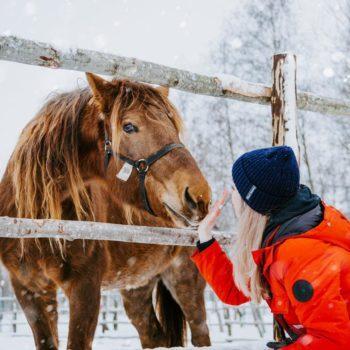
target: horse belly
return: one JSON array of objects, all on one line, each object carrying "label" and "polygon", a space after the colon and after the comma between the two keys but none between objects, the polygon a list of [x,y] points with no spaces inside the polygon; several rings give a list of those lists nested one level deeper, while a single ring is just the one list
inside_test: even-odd
[{"label": "horse belly", "polygon": [[[113,249],[109,263],[110,266],[105,276],[103,283],[104,288],[135,289],[146,285],[153,279],[169,267],[175,255],[176,248],[167,246],[124,244],[119,244],[117,249]],[[121,254],[117,254],[119,250]]]}]

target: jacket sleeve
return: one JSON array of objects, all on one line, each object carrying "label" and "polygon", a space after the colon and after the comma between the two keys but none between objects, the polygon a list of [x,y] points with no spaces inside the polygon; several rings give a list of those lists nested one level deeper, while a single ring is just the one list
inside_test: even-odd
[{"label": "jacket sleeve", "polygon": [[216,240],[212,244],[201,252],[197,249],[191,257],[203,277],[212,288],[220,300],[227,304],[234,305],[239,305],[250,300],[243,293],[239,291],[234,282],[233,273],[233,265]]},{"label": "jacket sleeve", "polygon": [[287,262],[282,283],[283,283],[291,305],[300,323],[306,329],[306,334],[302,336],[294,343],[282,349],[289,350],[320,350],[324,349],[331,350],[342,350],[349,349],[350,339],[350,323],[347,305],[349,301],[344,298],[343,278],[347,278],[344,269],[349,272],[350,264],[350,254],[343,249],[323,242],[307,239],[302,245],[298,244],[299,239],[294,239],[292,245],[284,246],[285,252],[281,249],[278,254],[286,256],[292,251],[294,256]]}]

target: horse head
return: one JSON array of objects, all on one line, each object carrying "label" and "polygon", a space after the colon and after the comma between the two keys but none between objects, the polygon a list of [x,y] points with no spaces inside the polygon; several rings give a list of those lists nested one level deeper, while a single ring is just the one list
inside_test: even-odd
[{"label": "horse head", "polygon": [[103,123],[104,147],[105,151],[104,168],[110,194],[136,210],[142,211],[143,215],[152,215],[164,218],[178,226],[195,226],[207,213],[211,195],[210,187],[188,149],[181,143],[182,121],[177,111],[168,98],[168,89],[163,87],[155,88],[149,85],[123,80],[107,81],[91,73],[86,73],[93,96],[94,104],[98,109]]}]

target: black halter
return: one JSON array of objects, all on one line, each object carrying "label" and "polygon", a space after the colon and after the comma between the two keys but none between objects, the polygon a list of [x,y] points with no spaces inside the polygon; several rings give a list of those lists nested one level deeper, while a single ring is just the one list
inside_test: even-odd
[{"label": "black halter", "polygon": [[[148,172],[150,166],[155,162],[164,156],[171,151],[176,148],[181,148],[186,147],[180,143],[172,143],[165,146],[156,152],[150,155],[149,157],[140,159],[135,161],[130,158],[120,154],[115,154],[118,158],[127,163],[137,170],[139,179],[140,191],[141,196],[144,208],[146,210],[152,215],[156,216],[150,205],[148,198],[146,189],[145,184],[145,179]],[[105,157],[104,162],[105,170],[107,169],[110,159],[113,154],[111,142],[105,129]]]}]

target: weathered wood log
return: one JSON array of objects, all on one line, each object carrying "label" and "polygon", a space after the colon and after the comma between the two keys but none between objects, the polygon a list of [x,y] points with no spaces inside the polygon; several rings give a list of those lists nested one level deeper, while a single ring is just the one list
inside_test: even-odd
[{"label": "weathered wood log", "polygon": [[278,54],[273,56],[272,80],[273,80],[271,100],[273,135],[273,146],[288,145],[293,149],[297,159],[300,163],[300,148],[298,143],[297,124],[297,108],[296,85],[296,56],[292,54]]},{"label": "weathered wood log", "polygon": [[[57,48],[50,44],[28,40],[12,36],[0,36],[0,59],[15,62],[51,68],[91,72],[166,86],[193,93],[227,98],[259,104],[270,104],[271,88],[265,84],[258,84],[245,81],[233,76],[209,76],[195,73],[133,58],[124,57],[111,54],[88,50],[78,49],[72,49],[66,50]],[[335,115],[350,115],[350,101],[324,97],[305,92],[298,92],[297,105],[299,109]]]},{"label": "weathered wood log", "polygon": [[[296,56],[291,54],[277,54],[273,56],[272,79],[273,82],[271,96],[272,123],[273,131],[273,140],[272,145],[275,146],[288,145],[293,149],[299,164],[300,162],[300,152],[297,135],[297,115],[296,76]],[[276,319],[274,319],[273,334],[274,339],[278,342],[282,340],[282,335],[279,331],[279,327]]]},{"label": "weathered wood log", "polygon": [[[14,218],[6,217],[0,217],[0,237],[9,238],[49,238],[71,240],[83,239],[94,240],[104,240],[134,243],[169,245],[195,246],[198,236],[196,230],[171,228],[153,227],[115,224],[96,222],[59,220]],[[234,235],[227,232],[215,232],[214,230],[213,235],[222,245],[228,245],[233,243]]]},{"label": "weathered wood log", "polygon": [[27,64],[51,68],[56,68],[79,71],[90,72],[122,78],[126,78],[147,83],[162,85],[194,93],[214,96],[229,97],[239,100],[258,103],[268,103],[270,98],[270,88],[257,84],[253,84],[248,82],[234,81],[232,85],[224,86],[219,78],[193,73],[189,71],[177,69],[154,63],[137,59],[89,50],[77,49],[62,50],[49,44],[19,38],[12,36],[0,36],[0,59],[10,61]]}]

